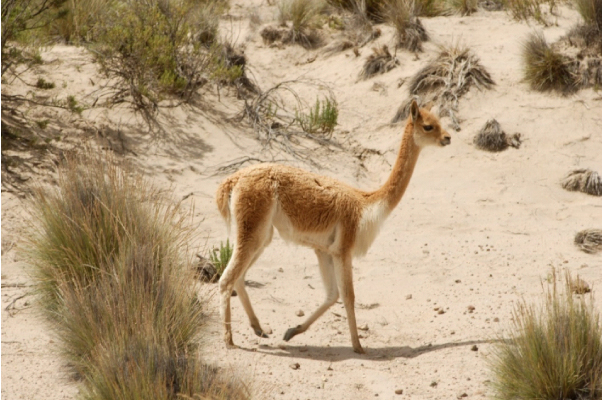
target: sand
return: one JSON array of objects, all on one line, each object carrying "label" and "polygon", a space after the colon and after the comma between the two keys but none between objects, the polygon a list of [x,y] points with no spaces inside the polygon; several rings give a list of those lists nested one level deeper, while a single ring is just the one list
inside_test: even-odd
[{"label": "sand", "polygon": [[[225,176],[216,169],[245,156],[266,160],[278,160],[336,178],[363,189],[375,189],[386,180],[396,156],[403,127],[387,125],[407,95],[407,81],[437,54],[437,45],[459,42],[472,48],[497,84],[489,92],[472,89],[459,101],[460,132],[450,129],[452,144],[444,148],[427,148],[421,155],[406,194],[365,257],[354,260],[356,311],[365,356],[352,353],[343,304],[337,303],[305,333],[287,343],[282,340],[285,331],[303,320],[295,314],[301,309],[307,317],[322,301],[324,296],[314,251],[283,242],[277,235],[247,276],[250,297],[260,321],[274,331],[268,340],[255,337],[237,298],[232,299],[234,341],[242,348],[226,351],[217,313],[216,285],[204,285],[201,291],[210,295],[210,308],[217,314],[207,334],[206,359],[248,381],[257,398],[292,399],[420,399],[485,398],[492,394],[488,357],[496,339],[511,327],[511,312],[517,301],[541,302],[544,283],[554,267],[577,274],[595,290],[602,282],[602,257],[581,252],[573,244],[574,234],[582,229],[602,227],[601,198],[563,190],[558,182],[573,168],[590,168],[602,173],[602,95],[589,88],[569,97],[532,92],[521,76],[521,43],[530,31],[541,30],[549,42],[557,39],[579,20],[576,11],[561,7],[552,27],[515,22],[507,13],[480,11],[468,17],[438,17],[421,20],[432,38],[420,55],[397,51],[400,65],[386,74],[358,82],[358,74],[372,46],[393,45],[392,28],[382,27],[383,35],[357,57],[349,50],[330,57],[295,46],[278,48],[264,45],[258,32],[249,29],[248,16],[257,9],[266,25],[274,19],[276,8],[259,1],[235,2],[222,24],[236,43],[244,46],[250,71],[264,90],[282,81],[301,78],[318,80],[332,89],[340,108],[339,124],[333,136],[343,149],[317,147],[311,154],[318,166],[295,160],[277,149],[265,150],[245,123],[227,120],[242,110],[232,91],[222,87],[219,100],[214,87],[205,88],[202,107],[181,106],[162,113],[166,132],[155,141],[133,133],[140,122],[127,107],[86,109],[81,116],[55,112],[63,125],[64,147],[78,146],[110,128],[123,131],[124,142],[106,139],[113,148],[119,143],[126,157],[159,186],[172,189],[188,208],[194,204],[199,236],[193,246],[201,252],[227,238],[227,230],[213,202],[216,187]],[[33,283],[18,251],[27,215],[23,200],[15,193],[2,191],[2,399],[75,399],[80,389],[55,351],[57,340],[34,308]],[[90,105],[102,80],[82,49],[57,45],[42,54],[47,63],[31,73],[32,80],[39,75],[58,83],[51,95],[73,95]],[[508,134],[521,133],[524,141],[520,148],[491,154],[474,148],[472,137],[493,117]],[[32,89],[15,82],[2,90],[22,94]],[[311,101],[316,97],[309,89],[300,89]],[[13,311],[4,309],[16,299]],[[602,305],[599,295],[595,301],[599,311]],[[42,174],[37,179],[52,181]]]}]

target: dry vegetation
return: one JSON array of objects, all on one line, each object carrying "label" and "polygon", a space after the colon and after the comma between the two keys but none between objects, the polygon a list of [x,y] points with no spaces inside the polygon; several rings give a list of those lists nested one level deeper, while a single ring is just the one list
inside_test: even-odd
[{"label": "dry vegetation", "polygon": [[564,189],[571,191],[578,191],[595,196],[602,196],[602,179],[597,172],[589,169],[578,169],[572,171],[562,180],[561,184]]},{"label": "dry vegetation", "polygon": [[101,156],[81,155],[70,158],[61,166],[57,190],[38,189],[31,202],[34,218],[34,226],[29,241],[29,259],[39,286],[40,306],[57,333],[63,355],[84,383],[83,396],[88,399],[174,399],[182,395],[191,396],[201,395],[210,398],[247,398],[246,389],[233,379],[224,380],[217,370],[202,364],[199,349],[207,313],[192,284],[192,269],[186,251],[191,231],[182,212],[167,196],[140,178],[115,165],[115,160],[109,158],[107,163]]},{"label": "dry vegetation", "polygon": [[519,148],[521,143],[521,136],[519,132],[512,135],[506,135],[497,120],[493,119],[486,122],[484,126],[474,138],[473,142],[477,148],[484,150],[495,152],[504,150],[510,146],[515,148]]},{"label": "dry vegetation", "polygon": [[592,254],[602,250],[602,229],[588,229],[578,232],[575,236],[574,243],[584,252]]},{"label": "dry vegetation", "polygon": [[372,48],[373,52],[367,59],[359,75],[360,79],[368,79],[376,75],[386,73],[400,64],[399,60],[391,54],[387,46],[385,45],[379,48]]},{"label": "dry vegetation", "polygon": [[541,308],[522,302],[514,310],[513,326],[509,338],[501,340],[492,358],[492,366],[495,376],[496,397],[501,399],[597,399],[602,393],[602,327],[599,314],[595,309],[591,300],[575,299],[572,294],[573,282],[569,274],[565,276],[564,294],[557,288],[557,278],[555,272],[552,276],[552,288],[547,290],[545,302]]},{"label": "dry vegetation", "polygon": [[402,104],[391,123],[397,123],[407,119],[408,105],[415,98],[411,96],[418,96],[420,105],[431,102],[439,106],[439,116],[450,116],[453,127],[460,131],[460,125],[456,115],[459,99],[473,86],[480,90],[489,89],[495,84],[487,70],[481,64],[479,59],[469,48],[456,45],[442,47],[440,52],[436,59],[416,73],[412,79],[409,86],[410,97]]},{"label": "dry vegetation", "polygon": [[428,41],[428,35],[417,15],[425,15],[435,12],[425,10],[431,10],[431,2],[423,4],[410,0],[387,0],[383,5],[383,18],[396,29],[396,43],[397,47],[406,49],[413,52],[422,52],[422,42]]}]

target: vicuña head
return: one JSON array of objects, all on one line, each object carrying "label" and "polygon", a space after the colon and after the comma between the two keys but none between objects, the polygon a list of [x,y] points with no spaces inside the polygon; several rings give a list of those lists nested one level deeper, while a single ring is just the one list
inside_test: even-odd
[{"label": "vicu\u00f1a head", "polygon": [[231,326],[230,301],[232,290],[236,289],[254,332],[261,337],[267,337],[268,332],[262,328],[254,312],[244,285],[245,274],[271,241],[275,227],[283,239],[313,248],[317,256],[326,295],[324,303],[301,325],[288,329],[283,337],[286,341],[305,331],[341,296],[346,310],[353,348],[356,353],[364,353],[358,338],[354,308],[354,293],[352,275],[352,258],[368,251],[385,219],[401,199],[409,182],[421,149],[429,145],[444,146],[450,144],[451,137],[441,126],[438,118],[425,108],[419,109],[417,103],[413,101],[405,128],[398,156],[390,176],[383,186],[372,192],[360,190],[331,178],[288,166],[272,164],[261,164],[243,169],[229,176],[218,188],[216,198],[219,211],[227,222],[234,221],[236,236],[232,257],[219,282],[221,313],[225,330],[225,343],[228,348],[234,347]]}]

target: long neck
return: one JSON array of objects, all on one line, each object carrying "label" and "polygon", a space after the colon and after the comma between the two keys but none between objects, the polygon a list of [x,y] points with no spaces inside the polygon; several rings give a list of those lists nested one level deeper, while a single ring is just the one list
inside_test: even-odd
[{"label": "long neck", "polygon": [[396,207],[404,194],[411,178],[420,153],[421,148],[415,143],[413,136],[413,124],[410,120],[406,125],[399,152],[394,166],[388,179],[382,187],[373,193],[375,199],[380,200],[384,200],[389,211]]}]

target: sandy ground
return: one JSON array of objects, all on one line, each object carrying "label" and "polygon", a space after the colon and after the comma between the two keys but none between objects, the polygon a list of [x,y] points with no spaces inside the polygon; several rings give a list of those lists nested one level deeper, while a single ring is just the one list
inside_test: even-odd
[{"label": "sandy ground", "polygon": [[[602,96],[589,88],[569,97],[532,92],[521,79],[520,44],[532,30],[542,30],[547,40],[555,40],[578,20],[576,12],[562,7],[555,26],[544,28],[516,22],[503,12],[480,11],[470,17],[440,17],[422,20],[432,39],[418,57],[404,51],[396,53],[402,65],[386,74],[357,83],[357,75],[370,51],[367,46],[357,59],[350,50],[328,58],[320,52],[294,47],[277,48],[264,45],[258,33],[248,29],[248,15],[257,9],[265,24],[274,18],[275,9],[258,2],[234,4],[225,23],[237,43],[244,45],[250,68],[264,90],[282,81],[301,77],[323,81],[332,89],[340,105],[339,126],[334,136],[346,150],[318,149],[313,154],[320,167],[290,161],[295,165],[337,178],[363,189],[375,189],[386,180],[398,150],[402,127],[386,125],[407,95],[407,83],[398,87],[398,81],[409,78],[437,54],[437,45],[458,42],[471,47],[497,83],[493,90],[479,92],[473,88],[460,102],[461,132],[452,132],[452,146],[429,149],[422,152],[409,188],[367,255],[354,261],[357,318],[366,355],[352,353],[343,304],[337,303],[305,333],[286,343],[281,339],[285,331],[303,320],[295,314],[301,309],[308,316],[324,299],[314,251],[284,243],[278,236],[247,275],[250,296],[260,321],[274,330],[269,340],[255,337],[239,302],[232,299],[234,339],[241,349],[226,351],[217,319],[209,330],[206,359],[249,380],[257,398],[292,399],[330,399],[403,398],[420,399],[483,398],[492,395],[487,360],[495,339],[511,326],[511,308],[522,299],[538,302],[542,299],[542,284],[554,267],[578,274],[595,289],[602,283],[602,257],[581,252],[572,244],[574,234],[584,228],[602,228],[602,200],[593,196],[563,191],[558,181],[572,169],[586,167],[602,172]],[[239,112],[241,104],[222,90],[219,102],[212,89],[204,97],[211,107],[177,107],[163,117],[172,139],[151,141],[131,137],[123,143],[136,153],[127,155],[158,185],[172,188],[188,207],[194,205],[199,247],[216,245],[228,235],[214,204],[213,195],[224,175],[215,174],[217,167],[243,156],[271,159],[287,158],[282,153],[262,151],[249,126],[224,120]],[[2,399],[69,399],[77,397],[78,387],[53,349],[56,340],[33,308],[32,283],[17,250],[26,216],[23,201],[12,193],[2,192]],[[57,83],[56,96],[72,95],[89,102],[95,89],[90,80],[101,81],[83,50],[59,45],[43,54],[48,63],[35,72]],[[82,118],[63,114],[64,131],[73,143],[80,139],[70,132],[90,126],[110,126],[127,131],[137,121],[128,110],[93,108],[84,111]],[[473,135],[491,118],[496,118],[507,133],[520,132],[525,140],[521,147],[494,154],[477,150],[472,144]],[[384,26],[382,36],[374,45],[393,44],[393,32]],[[30,88],[10,87],[10,91],[23,93]],[[217,298],[213,295],[210,307],[217,312]],[[202,290],[214,294],[215,286],[207,285]],[[11,313],[4,308],[16,299]]]}]

